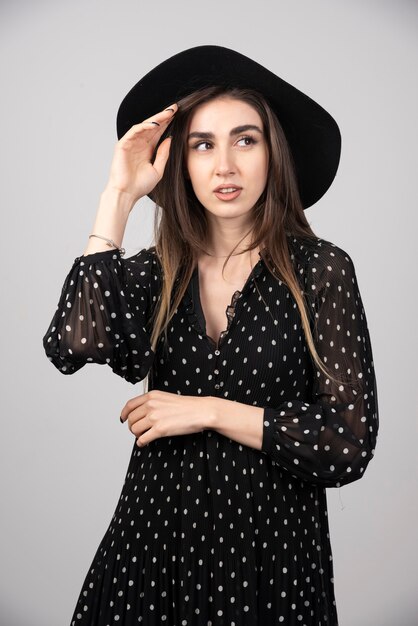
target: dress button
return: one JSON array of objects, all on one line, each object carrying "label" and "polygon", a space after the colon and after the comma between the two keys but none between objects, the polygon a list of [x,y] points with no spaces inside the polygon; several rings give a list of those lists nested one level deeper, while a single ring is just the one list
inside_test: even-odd
[{"label": "dress button", "polygon": [[218,383],[214,385],[215,389],[219,389],[220,387],[220,386]]},{"label": "dress button", "polygon": [[215,351],[215,355],[218,355],[216,356],[220,355],[220,351],[218,349],[216,350]]},{"label": "dress button", "polygon": [[215,369],[214,372],[216,375],[219,374],[219,370],[217,369]]}]

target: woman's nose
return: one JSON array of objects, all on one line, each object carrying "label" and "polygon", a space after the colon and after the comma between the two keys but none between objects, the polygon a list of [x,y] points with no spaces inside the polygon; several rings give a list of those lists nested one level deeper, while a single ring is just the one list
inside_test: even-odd
[{"label": "woman's nose", "polygon": [[235,165],[233,157],[229,151],[225,150],[219,150],[217,156],[215,167],[217,175],[227,175],[235,172]]}]

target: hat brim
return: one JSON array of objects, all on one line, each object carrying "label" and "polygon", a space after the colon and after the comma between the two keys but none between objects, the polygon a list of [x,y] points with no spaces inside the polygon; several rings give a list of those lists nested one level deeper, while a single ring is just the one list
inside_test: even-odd
[{"label": "hat brim", "polygon": [[216,85],[251,88],[264,95],[281,123],[292,153],[301,197],[304,208],[308,208],[319,200],[329,188],[337,172],[341,150],[341,135],[336,121],[326,110],[308,96],[249,57],[223,46],[205,45],[185,50],[163,61],[138,81],[125,97],[120,105],[117,116],[117,133],[119,140],[131,127],[196,90],[205,86]]}]

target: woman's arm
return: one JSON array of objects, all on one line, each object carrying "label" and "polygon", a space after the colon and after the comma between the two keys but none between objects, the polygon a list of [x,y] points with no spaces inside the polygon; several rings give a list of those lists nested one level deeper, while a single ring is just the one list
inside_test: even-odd
[{"label": "woman's arm", "polygon": [[[167,138],[160,144],[152,164],[152,156],[160,137],[172,120],[178,105],[173,105],[168,109],[157,113],[147,120],[133,126],[115,145],[108,183],[101,197],[92,233],[105,237],[121,247],[126,225],[130,212],[137,201],[151,191],[162,177],[169,154],[171,139]],[[93,237],[88,240],[84,256],[109,249],[108,243],[99,238]]]},{"label": "woman's arm", "polygon": [[155,253],[144,248],[131,258],[122,259],[118,250],[99,252],[75,259],[74,263],[64,283],[57,308],[43,340],[44,349],[51,362],[64,374],[73,374],[88,363],[108,364],[114,372],[134,384],[147,375],[155,354],[151,349],[148,323],[160,289],[158,268],[154,264]]},{"label": "woman's arm", "polygon": [[[111,247],[102,239],[92,236],[88,241],[84,254],[76,259],[64,282],[56,311],[43,340],[44,350],[51,361],[63,374],[72,374],[88,363],[109,364],[114,372],[135,383],[143,379],[150,368],[154,355],[150,345],[150,330],[147,326],[157,290],[152,289],[158,277],[152,270],[154,256],[144,249],[130,259],[121,259],[119,250]],[[113,241],[117,247],[121,246],[129,214],[137,200],[151,191],[162,177],[169,154],[170,140],[164,140],[160,145],[152,162],[153,153],[162,134],[172,119],[177,108],[174,104],[170,109],[155,114],[152,118],[134,126],[118,141],[115,147],[108,183],[101,196],[94,226],[92,233]]]},{"label": "woman's arm", "polygon": [[306,288],[316,294],[311,303],[315,316],[314,341],[320,357],[335,376],[342,374],[352,380],[353,384],[333,381],[314,366],[315,379],[312,397],[306,402],[291,397],[276,406],[255,407],[213,397],[211,418],[212,428],[241,443],[259,449],[273,461],[302,479],[329,487],[337,487],[361,478],[374,453],[379,425],[376,381],[369,332],[353,265],[349,256],[339,248],[333,246],[312,262],[306,277]]},{"label": "woman's arm", "polygon": [[[127,222],[131,211],[136,201],[136,199],[131,195],[114,187],[107,186],[101,194],[99,204],[93,228],[92,233],[102,236],[114,241],[120,249],[122,244]],[[88,238],[88,241],[83,256],[103,251],[109,251],[109,245],[102,239],[95,237]]]},{"label": "woman's arm", "polygon": [[248,446],[261,451],[263,438],[263,426],[264,408],[255,406],[217,397],[212,396],[208,398],[207,424],[205,429],[215,430],[224,436],[238,442],[243,445]]}]

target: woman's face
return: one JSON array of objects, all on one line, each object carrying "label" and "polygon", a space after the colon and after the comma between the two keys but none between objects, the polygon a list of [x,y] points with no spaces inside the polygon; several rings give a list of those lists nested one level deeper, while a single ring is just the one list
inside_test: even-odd
[{"label": "woman's face", "polygon": [[[227,97],[220,97],[199,105],[193,113],[189,125],[186,150],[186,166],[195,195],[208,212],[217,217],[235,217],[249,213],[266,186],[269,155],[261,118],[257,111],[245,102]],[[232,192],[219,192],[219,186],[226,188],[233,188]]]}]

